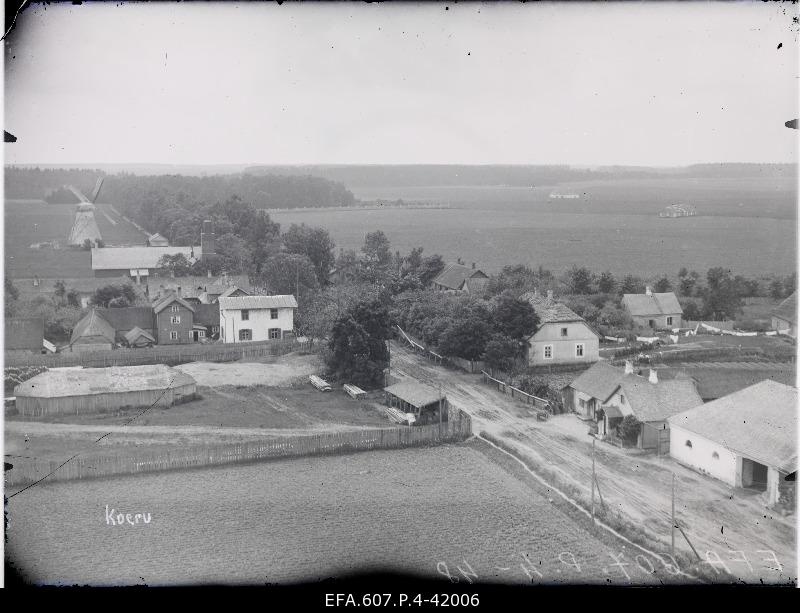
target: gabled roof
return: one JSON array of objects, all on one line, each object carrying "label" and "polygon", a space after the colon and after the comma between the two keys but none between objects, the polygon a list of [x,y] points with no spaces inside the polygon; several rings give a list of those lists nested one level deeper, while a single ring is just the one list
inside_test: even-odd
[{"label": "gabled roof", "polygon": [[127,331],[137,327],[144,329],[153,329],[153,311],[152,307],[122,307],[120,308],[100,308],[96,309],[99,315],[110,324],[115,331]]},{"label": "gabled roof", "polygon": [[[226,289],[221,293],[219,294],[218,298],[222,298],[231,297],[234,293],[238,292],[242,292],[246,295],[250,295],[250,292],[237,286],[231,286]],[[207,293],[215,293],[210,291]]]},{"label": "gabled roof", "polygon": [[620,388],[635,416],[641,422],[661,421],[671,416],[703,404],[702,399],[698,393],[692,380],[684,377],[668,380],[660,380],[656,383],[652,383],[646,378],[634,374],[624,375],[614,391],[603,402],[607,402],[611,395]]},{"label": "gabled roof", "polygon": [[796,325],[797,321],[797,293],[795,292],[785,299],[776,307],[772,313],[772,315]]},{"label": "gabled roof", "polygon": [[386,392],[410,404],[416,408],[420,408],[439,401],[446,397],[437,390],[430,386],[421,383],[413,382],[403,382],[397,383],[385,388]]},{"label": "gabled roof", "polygon": [[195,305],[194,322],[196,324],[204,326],[219,326],[220,316],[219,305],[217,302],[212,304],[203,304]]},{"label": "gabled roof", "polygon": [[82,338],[99,337],[113,344],[115,340],[115,329],[99,314],[97,309],[91,309],[89,313],[80,320],[75,326],[72,333],[70,343],[71,344]]},{"label": "gabled roof", "polygon": [[666,315],[682,314],[683,310],[673,292],[665,292],[667,293],[637,294],[624,294],[622,301],[623,304],[631,314],[635,316]]},{"label": "gabled roof", "polygon": [[124,335],[125,340],[130,344],[131,344],[139,338],[143,337],[149,341],[155,343],[155,338],[151,335],[145,331],[138,327],[134,327]]},{"label": "gabled roof", "polygon": [[123,269],[157,269],[159,259],[164,255],[184,254],[191,261],[199,260],[202,255],[202,248],[198,246],[165,246],[159,247],[138,246],[134,247],[113,247],[95,248],[91,250],[92,270]]},{"label": "gabled roof", "polygon": [[456,290],[461,290],[466,280],[472,278],[488,278],[488,276],[479,269],[473,269],[464,265],[456,263],[448,263],[439,275],[433,281],[434,284],[440,285],[446,288]]},{"label": "gabled roof", "polygon": [[164,309],[175,302],[177,302],[191,311],[194,312],[196,307],[174,294],[170,294],[155,302],[152,308],[154,313],[158,314]]},{"label": "gabled roof", "polygon": [[218,303],[221,310],[261,309],[282,308],[297,308],[298,305],[294,295],[279,295],[265,296],[247,296],[219,298]]},{"label": "gabled roof", "polygon": [[607,362],[600,361],[593,365],[574,380],[567,386],[601,400],[605,400],[611,396],[616,389],[624,375],[624,370],[613,366]]},{"label": "gabled roof", "polygon": [[39,353],[43,346],[43,338],[44,322],[43,318],[5,318],[5,325],[4,348],[8,350],[30,350]]},{"label": "gabled roof", "polygon": [[586,321],[565,305],[550,298],[541,296],[535,292],[526,292],[520,296],[520,299],[529,302],[536,312],[539,318],[541,324],[549,323],[584,322]]},{"label": "gabled roof", "polygon": [[772,381],[766,380],[729,395],[673,416],[669,420],[670,425],[683,428],[716,442],[737,453],[786,472],[794,472],[797,467],[797,442],[798,392],[796,388]]}]

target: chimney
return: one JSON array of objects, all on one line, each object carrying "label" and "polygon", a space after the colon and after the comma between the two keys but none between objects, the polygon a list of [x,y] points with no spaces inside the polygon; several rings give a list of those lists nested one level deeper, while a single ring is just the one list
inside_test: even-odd
[{"label": "chimney", "polygon": [[633,374],[633,365],[631,361],[627,360],[625,362],[625,367],[624,374],[628,375],[629,374]]},{"label": "chimney", "polygon": [[652,296],[652,291],[651,286],[646,286],[646,289],[645,294],[648,296]]},{"label": "chimney", "polygon": [[475,270],[476,268],[476,263],[474,262],[472,262],[472,269]]},{"label": "chimney", "polygon": [[649,372],[649,382],[653,384],[657,384],[658,383],[658,379],[657,375],[656,370],[651,368]]},{"label": "chimney", "polygon": [[177,295],[178,297],[182,297],[182,293],[181,286],[177,286]]}]

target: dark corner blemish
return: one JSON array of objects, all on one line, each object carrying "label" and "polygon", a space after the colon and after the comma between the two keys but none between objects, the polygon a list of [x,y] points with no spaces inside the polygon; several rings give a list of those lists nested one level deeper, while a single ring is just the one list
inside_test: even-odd
[{"label": "dark corner blemish", "polygon": [[777,49],[781,49],[782,47],[782,42],[777,45]]}]

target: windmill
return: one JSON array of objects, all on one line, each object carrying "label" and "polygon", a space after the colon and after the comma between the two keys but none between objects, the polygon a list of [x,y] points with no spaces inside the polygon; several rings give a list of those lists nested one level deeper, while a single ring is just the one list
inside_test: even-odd
[{"label": "windmill", "polygon": [[91,199],[87,198],[80,190],[70,184],[67,188],[79,199],[75,219],[71,230],[68,241],[70,245],[83,245],[88,238],[93,244],[102,238],[94,216],[95,203],[103,183],[103,177],[100,177],[97,181],[93,190]]}]

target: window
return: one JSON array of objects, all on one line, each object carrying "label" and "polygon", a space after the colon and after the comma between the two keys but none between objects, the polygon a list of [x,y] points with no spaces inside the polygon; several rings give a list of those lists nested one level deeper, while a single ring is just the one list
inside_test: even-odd
[{"label": "window", "polygon": [[620,404],[624,404],[625,403],[625,399],[624,395],[620,394],[619,398],[620,402]]},{"label": "window", "polygon": [[241,313],[241,319],[244,321],[249,320],[249,310],[242,310]]},{"label": "window", "polygon": [[171,324],[180,324],[181,321],[180,316],[172,316],[171,319]]},{"label": "window", "polygon": [[170,334],[170,339],[173,340],[178,340],[178,332],[176,331],[171,331]]},{"label": "window", "polygon": [[584,344],[580,343],[576,345],[576,357],[583,357],[584,353]]},{"label": "window", "polygon": [[204,330],[199,330],[198,333],[198,337],[201,338],[205,338],[206,336],[206,331]]},{"label": "window", "polygon": [[668,316],[666,319],[666,323],[669,327],[670,326],[673,324],[673,318],[672,316]]},{"label": "window", "polygon": [[172,305],[170,310],[172,311],[170,312],[178,312],[179,310],[179,305]]},{"label": "window", "polygon": [[585,408],[586,406],[586,402],[584,399],[580,399],[579,402],[579,404],[581,408]]},{"label": "window", "polygon": [[268,330],[269,339],[273,340],[282,338],[281,337],[281,329],[277,328],[273,328]]},{"label": "window", "polygon": [[552,345],[545,345],[543,351],[543,355],[544,359],[552,359]]},{"label": "window", "polygon": [[712,453],[712,459],[719,459],[719,455],[716,451]]},{"label": "window", "polygon": [[249,329],[243,329],[239,330],[239,340],[242,341],[248,341],[252,339],[252,331]]},{"label": "window", "polygon": [[692,444],[690,440],[686,440],[685,445],[686,446],[690,448],[692,448]]},{"label": "window", "polygon": [[568,328],[564,327],[565,328],[561,328],[561,335],[562,337],[566,337],[568,334]]},{"label": "window", "polygon": [[218,333],[219,331],[219,326],[212,326],[212,334]]},{"label": "window", "polygon": [[274,309],[270,309],[270,318],[273,319],[278,319],[278,309],[276,308],[272,308]]}]

